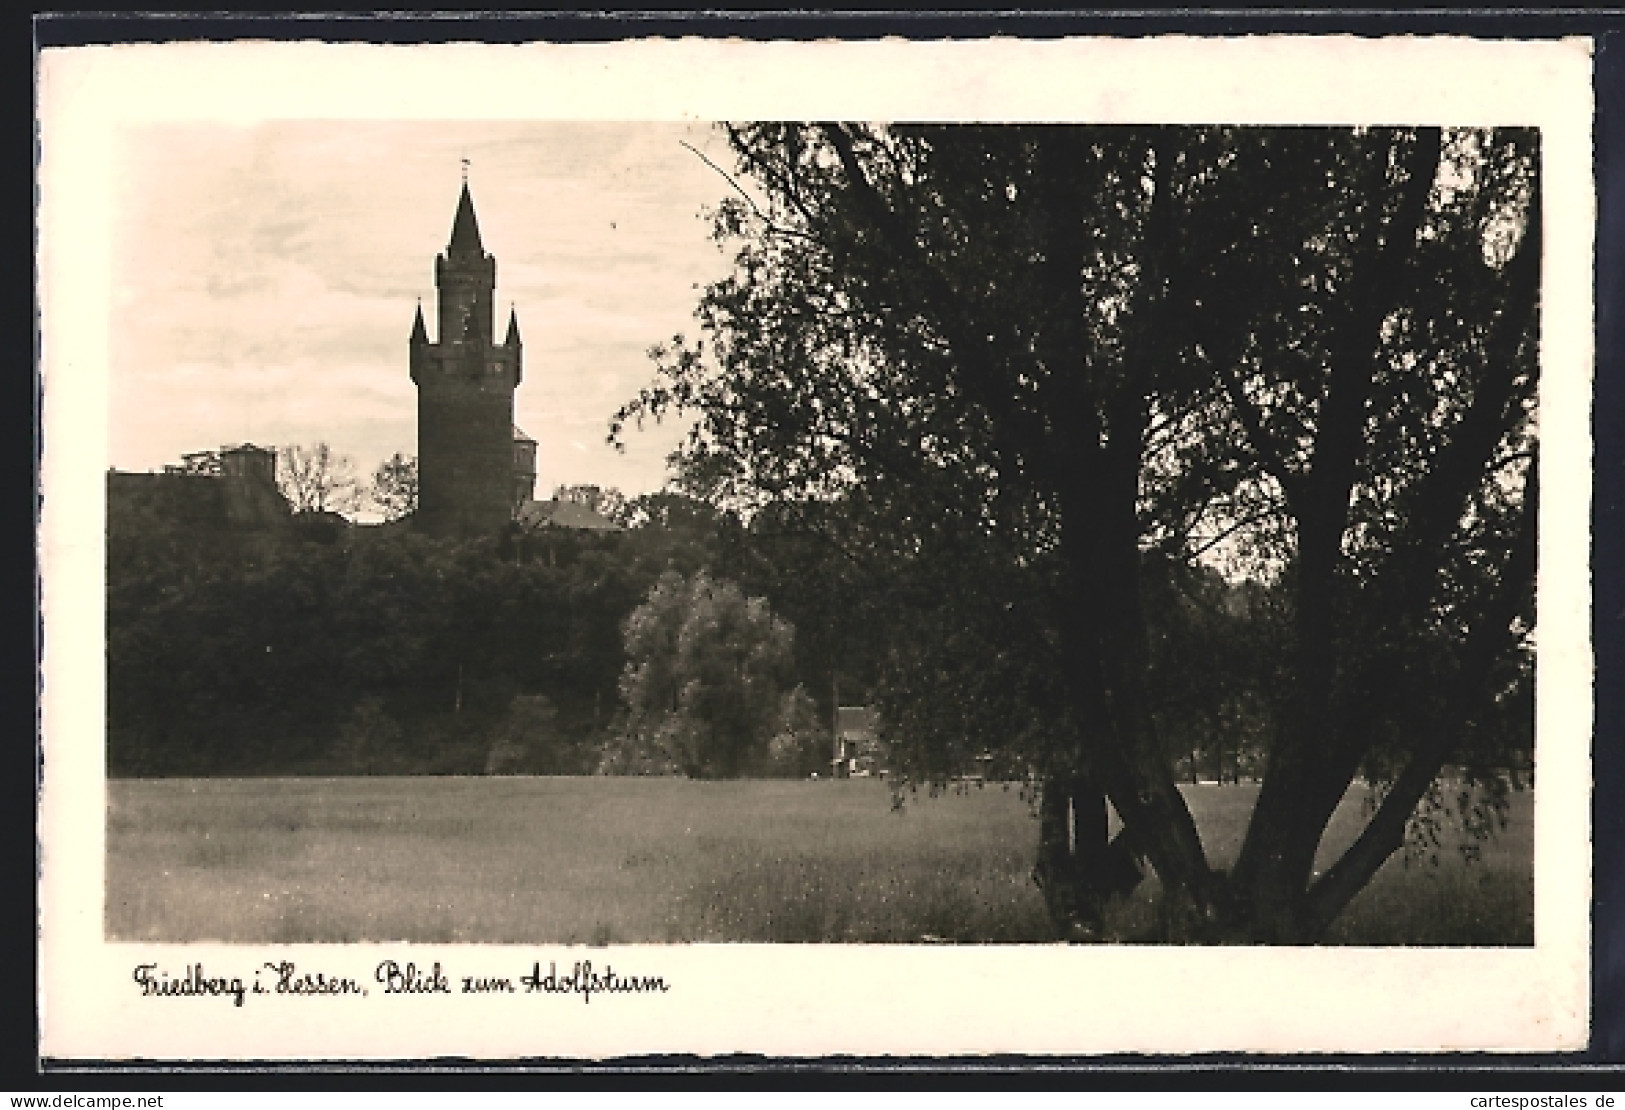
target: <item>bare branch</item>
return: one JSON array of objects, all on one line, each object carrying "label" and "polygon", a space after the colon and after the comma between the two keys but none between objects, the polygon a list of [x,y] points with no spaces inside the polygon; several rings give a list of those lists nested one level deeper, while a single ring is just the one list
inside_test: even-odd
[{"label": "bare branch", "polygon": [[[728,129],[730,138],[734,140],[735,146],[751,163],[759,168],[764,175],[768,176],[795,208],[810,228],[817,222],[799,192],[795,188],[793,177],[790,173],[781,173],[766,160],[758,156],[740,139],[737,131],[730,125]],[[787,160],[790,155],[787,149]]]},{"label": "bare branch", "polygon": [[1247,394],[1235,366],[1226,360],[1216,359],[1214,363],[1232,407],[1243,426],[1251,452],[1266,471],[1276,478],[1286,495],[1289,508],[1296,514],[1302,495],[1302,476],[1288,467],[1284,448],[1278,438],[1265,427],[1261,411]]},{"label": "bare branch", "polygon": [[774,234],[817,242],[816,237],[806,232],[784,227],[774,222],[767,214],[763,212],[755,200],[742,188],[734,177],[725,171],[706,155],[688,142],[679,139],[680,144],[697,156],[701,161],[724,179],[746,202],[768,230]]},{"label": "bare branch", "polygon": [[1249,526],[1274,517],[1276,513],[1272,510],[1262,510],[1235,521],[1216,535],[1209,538],[1198,547],[1188,552],[1189,558],[1198,558],[1237,532]]}]

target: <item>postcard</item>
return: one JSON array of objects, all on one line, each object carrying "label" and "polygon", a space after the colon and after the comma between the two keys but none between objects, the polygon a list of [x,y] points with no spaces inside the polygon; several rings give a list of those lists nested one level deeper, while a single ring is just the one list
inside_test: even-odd
[{"label": "postcard", "polygon": [[40,828],[42,1054],[57,1060],[609,1059],[634,1055],[793,1057],[1564,1051],[1587,1043],[1590,953],[1590,504],[1594,198],[1590,40],[1256,36],[817,42],[702,40],[396,46],[248,41],[46,49],[38,63],[44,673]]}]

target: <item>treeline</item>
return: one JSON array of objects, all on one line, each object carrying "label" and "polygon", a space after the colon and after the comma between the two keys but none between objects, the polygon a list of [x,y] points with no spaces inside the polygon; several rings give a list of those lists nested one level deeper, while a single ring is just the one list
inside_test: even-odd
[{"label": "treeline", "polygon": [[112,775],[400,773],[591,772],[618,708],[618,686],[624,661],[622,624],[663,572],[691,573],[712,560],[714,528],[656,500],[645,510],[646,526],[608,535],[561,532],[460,542],[432,540],[402,525],[344,528],[295,516],[288,527],[250,531],[199,528],[147,516],[110,519],[107,572],[108,753]]},{"label": "treeline", "polygon": [[[943,778],[970,768],[1020,777],[1028,768],[976,762],[1019,730],[1051,727],[1042,717],[1043,666],[1010,648],[1005,611],[978,610],[978,590],[949,559],[926,576],[878,576],[854,550],[864,542],[841,503],[765,510],[746,523],[689,497],[663,493],[626,502],[617,513],[631,525],[621,532],[548,531],[464,541],[432,539],[401,523],[345,528],[318,514],[295,514],[286,527],[238,530],[114,510],[108,532],[108,752],[112,775],[591,773],[803,776],[827,772],[835,705],[875,704],[900,767]],[[1261,695],[1275,616],[1262,586],[1228,584],[1214,572],[1169,569],[1153,599],[1157,683],[1168,693],[1165,729],[1182,775],[1233,779],[1252,770],[1269,721]],[[911,750],[910,736],[954,736],[929,752]]]}]

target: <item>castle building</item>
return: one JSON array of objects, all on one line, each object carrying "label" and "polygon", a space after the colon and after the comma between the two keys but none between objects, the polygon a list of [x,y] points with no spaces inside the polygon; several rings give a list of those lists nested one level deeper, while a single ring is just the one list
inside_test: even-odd
[{"label": "castle building", "polygon": [[272,531],[287,525],[291,509],[275,483],[276,452],[246,443],[213,451],[197,451],[183,457],[182,463],[167,465],[161,473],[141,473],[110,470],[107,475],[107,525],[110,536],[149,530],[160,523],[214,532]]},{"label": "castle building", "polygon": [[512,311],[503,342],[494,342],[493,295],[496,283],[496,260],[484,250],[470,193],[465,180],[446,252],[436,257],[435,274],[438,297],[436,342],[429,341],[420,303],[409,340],[410,375],[418,392],[419,527],[437,536],[493,534],[505,528],[533,495],[536,444],[514,426],[514,391],[522,379],[522,350],[516,310]]}]

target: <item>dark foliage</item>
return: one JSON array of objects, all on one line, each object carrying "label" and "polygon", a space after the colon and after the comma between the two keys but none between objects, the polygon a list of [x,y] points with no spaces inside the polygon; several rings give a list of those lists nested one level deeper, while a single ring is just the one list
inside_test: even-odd
[{"label": "dark foliage", "polygon": [[462,542],[427,538],[405,525],[314,530],[297,526],[251,530],[183,523],[146,513],[111,520],[108,544],[108,747],[112,775],[347,773],[480,773],[488,768],[559,774],[591,771],[615,708],[622,661],[621,624],[668,565],[690,570],[706,561],[703,535],[651,527],[606,535],[567,533]]}]

